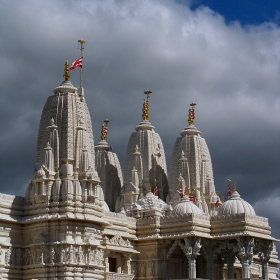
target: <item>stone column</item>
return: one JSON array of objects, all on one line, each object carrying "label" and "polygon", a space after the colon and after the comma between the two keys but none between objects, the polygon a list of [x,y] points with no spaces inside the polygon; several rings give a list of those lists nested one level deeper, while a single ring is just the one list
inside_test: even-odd
[{"label": "stone column", "polygon": [[162,277],[163,280],[167,280],[168,278],[168,258],[169,256],[167,252],[167,246],[169,245],[170,241],[171,240],[163,240],[159,243],[161,243],[161,255],[162,261],[161,265]]},{"label": "stone column", "polygon": [[239,249],[239,253],[238,255],[242,265],[242,278],[250,278],[250,266],[253,256],[254,243],[254,239],[253,238],[249,239],[245,238],[239,238],[238,241]]},{"label": "stone column", "polygon": [[166,259],[165,258],[162,262],[162,278],[163,280],[167,280],[168,278],[168,260]]},{"label": "stone column", "polygon": [[182,260],[182,278],[185,279],[187,278],[186,268],[187,262],[185,258]]},{"label": "stone column", "polygon": [[184,248],[184,252],[187,258],[189,263],[188,270],[189,273],[188,278],[192,279],[196,278],[196,259],[199,254],[200,248],[202,247],[201,243],[201,239],[188,239],[186,238],[184,239],[185,243]]},{"label": "stone column", "polygon": [[268,262],[270,258],[270,255],[273,249],[273,242],[270,242],[268,246],[262,245],[259,249],[260,251],[258,255],[261,261],[262,265],[262,279],[269,280],[269,266]]},{"label": "stone column", "polygon": [[219,263],[219,279],[222,280],[223,280],[223,273],[224,263],[225,262],[221,261]]},{"label": "stone column", "polygon": [[227,278],[230,279],[234,279],[234,267],[235,257],[233,252],[231,251],[229,251],[226,259],[227,267],[228,271],[227,272]]},{"label": "stone column", "polygon": [[196,277],[196,256],[192,255],[189,258],[189,265],[188,269],[189,273],[189,278],[191,279],[195,279]]},{"label": "stone column", "polygon": [[214,278],[214,260],[215,254],[214,247],[213,243],[208,241],[208,242],[205,241],[203,249],[205,254],[206,260],[206,274],[204,277],[210,280],[213,280]]}]

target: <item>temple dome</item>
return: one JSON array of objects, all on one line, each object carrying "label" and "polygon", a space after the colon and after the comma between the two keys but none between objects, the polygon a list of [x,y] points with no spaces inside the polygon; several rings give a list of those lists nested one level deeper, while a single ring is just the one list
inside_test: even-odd
[{"label": "temple dome", "polygon": [[174,208],[172,212],[173,215],[180,215],[187,214],[191,213],[198,214],[206,215],[203,211],[196,206],[193,202],[189,200],[189,196],[185,195],[181,200],[181,202],[177,205]]},{"label": "temple dome", "polygon": [[244,214],[242,213],[247,214],[256,215],[254,210],[252,206],[249,203],[242,199],[237,191],[234,191],[230,197],[230,199],[220,206],[217,211],[217,215],[220,216],[225,215]]}]

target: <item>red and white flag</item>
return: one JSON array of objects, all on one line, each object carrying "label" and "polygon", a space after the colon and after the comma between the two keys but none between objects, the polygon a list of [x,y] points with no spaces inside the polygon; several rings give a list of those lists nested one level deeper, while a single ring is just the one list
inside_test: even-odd
[{"label": "red and white flag", "polygon": [[83,57],[81,57],[75,61],[71,64],[70,69],[71,70],[75,69],[77,67],[82,68]]},{"label": "red and white flag", "polygon": [[179,192],[180,197],[182,198],[184,195],[182,187],[180,187]]},{"label": "red and white flag", "polygon": [[196,196],[194,194],[190,193],[189,196],[189,200],[193,202],[195,205],[196,203]]}]

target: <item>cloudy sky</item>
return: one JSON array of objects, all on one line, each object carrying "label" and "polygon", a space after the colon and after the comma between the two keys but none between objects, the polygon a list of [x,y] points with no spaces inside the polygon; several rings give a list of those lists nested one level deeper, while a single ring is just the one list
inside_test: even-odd
[{"label": "cloudy sky", "polygon": [[[258,215],[268,217],[273,236],[280,239],[280,112],[280,5],[279,1],[228,1],[224,4],[217,0],[178,1],[170,0],[144,0],[140,1],[112,0],[97,1],[76,0],[20,1],[0,0],[0,92],[1,96],[0,109],[1,146],[0,153],[0,192],[24,196],[26,187],[30,181],[34,165],[37,134],[42,109],[47,98],[62,81],[63,69],[65,60],[74,61],[79,55],[77,39],[85,38],[84,69],[84,79],[85,97],[91,113],[95,142],[99,141],[101,123],[106,118],[110,119],[109,139],[123,166],[126,147],[130,135],[141,119],[141,109],[144,96],[143,91],[149,89],[153,91],[150,104],[150,120],[162,138],[169,165],[173,145],[180,132],[187,124],[188,107],[191,102],[197,102],[195,124],[206,140],[212,157],[216,189],[225,195],[227,178],[237,183],[238,190],[242,197],[253,205]],[[79,86],[79,70],[73,70],[70,79],[75,86]],[[278,213],[273,212],[278,208]]]}]

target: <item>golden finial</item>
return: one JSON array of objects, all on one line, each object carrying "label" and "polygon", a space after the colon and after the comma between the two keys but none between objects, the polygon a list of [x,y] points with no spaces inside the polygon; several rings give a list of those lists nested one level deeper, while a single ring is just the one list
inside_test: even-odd
[{"label": "golden finial", "polygon": [[190,104],[191,107],[189,108],[188,115],[189,119],[188,120],[189,125],[193,124],[194,122],[195,117],[194,106],[196,106],[196,102],[195,104],[194,102]]},{"label": "golden finial", "polygon": [[143,93],[147,95],[147,99],[144,99],[142,111],[143,112],[142,116],[143,120],[148,120],[149,118],[149,94],[153,93],[152,92],[151,90],[148,90]]},{"label": "golden finial", "polygon": [[152,190],[150,183],[148,187],[148,192],[151,192]]},{"label": "golden finial", "polygon": [[85,40],[81,39],[79,39],[78,42],[80,45],[78,45],[78,49],[82,50],[81,51],[81,56],[84,54],[82,52],[84,49]]},{"label": "golden finial", "polygon": [[189,195],[190,193],[190,188],[185,188],[185,192],[184,193],[185,195]]},{"label": "golden finial", "polygon": [[224,203],[225,202],[224,197],[223,195],[222,197],[222,203]]},{"label": "golden finial", "polygon": [[101,140],[105,140],[107,139],[108,129],[108,122],[111,122],[107,119],[104,120],[105,124],[103,122],[101,129]]},{"label": "golden finial", "polygon": [[234,186],[234,191],[237,191],[237,186],[235,181]]},{"label": "golden finial", "polygon": [[104,124],[102,124],[101,131],[101,140],[105,140],[106,138],[106,128]]},{"label": "golden finial", "polygon": [[155,187],[158,181],[157,179],[154,179],[154,181]]},{"label": "golden finial", "polygon": [[63,77],[65,81],[68,81],[70,77],[69,70],[69,66],[68,61],[67,59],[64,65],[64,73]]}]

